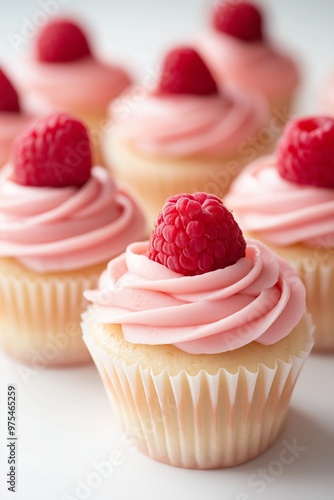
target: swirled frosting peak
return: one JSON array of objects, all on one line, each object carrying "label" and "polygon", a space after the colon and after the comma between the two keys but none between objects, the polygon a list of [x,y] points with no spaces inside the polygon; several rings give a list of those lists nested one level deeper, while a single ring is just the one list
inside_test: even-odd
[{"label": "swirled frosting peak", "polygon": [[123,91],[131,83],[131,79],[126,70],[119,66],[91,57],[87,57],[68,63],[47,63],[38,61],[33,54],[29,53],[24,55],[12,69],[12,73],[21,88],[29,94],[35,107],[38,106],[42,109],[53,110],[54,108],[70,110],[76,112],[100,113],[105,111],[110,101]]},{"label": "swirled frosting peak", "polygon": [[196,276],[183,276],[148,258],[148,242],[130,244],[125,253],[110,262],[108,268],[101,277],[99,290],[86,292],[86,297],[94,303],[94,321],[103,324],[121,324],[125,339],[131,343],[155,345],[162,344],[171,344],[186,352],[197,354],[204,353],[219,353],[236,349],[254,341],[267,345],[272,344],[289,334],[300,319],[305,309],[305,290],[297,275],[287,263],[274,255],[269,249],[259,242],[250,240],[247,245],[246,256],[238,260],[234,265]]},{"label": "swirled frosting peak", "polygon": [[268,117],[268,111],[265,101],[258,95],[248,95],[234,89],[226,88],[224,94],[200,95],[156,95],[150,92],[140,101],[133,102],[131,89],[114,102],[110,107],[111,120],[114,125],[113,134],[142,152],[151,155],[165,155],[169,157],[189,157],[200,154],[212,157],[228,156],[236,152],[242,141],[257,133],[259,129],[266,124]]},{"label": "swirled frosting peak", "polygon": [[296,89],[300,81],[299,71],[293,59],[275,48],[265,40],[261,40],[249,43],[230,36],[211,28],[206,30],[195,43],[208,64],[214,76],[221,85],[232,82],[242,88],[260,90],[272,101],[288,98]]},{"label": "swirled frosting peak", "polygon": [[35,187],[20,185],[11,180],[12,168],[8,165],[0,178],[0,257],[13,257],[31,269],[39,272],[72,270],[101,263],[123,251],[126,245],[142,236],[144,229],[144,219],[141,211],[129,195],[119,189],[106,170],[101,167],[93,167],[90,178],[83,186],[58,188],[48,187]]},{"label": "swirled frosting peak", "polygon": [[261,158],[251,163],[233,183],[224,201],[232,210],[242,229],[247,233],[255,233],[266,241],[280,246],[284,246],[299,243],[305,243],[312,246],[321,245],[328,247],[334,247],[334,190],[312,186],[302,185],[283,179],[279,174],[275,155]]}]

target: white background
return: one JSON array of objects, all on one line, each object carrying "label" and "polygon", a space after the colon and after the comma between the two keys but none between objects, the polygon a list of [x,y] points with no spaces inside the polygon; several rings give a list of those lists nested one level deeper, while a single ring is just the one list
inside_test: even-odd
[{"label": "white background", "polygon": [[[334,496],[334,356],[312,354],[303,370],[296,386],[286,427],[279,441],[266,453],[255,460],[233,469],[217,471],[195,471],[178,469],[157,463],[136,452],[114,425],[106,397],[94,367],[62,370],[28,369],[0,356],[0,499],[31,500],[64,500],[84,498],[95,500],[145,500],[162,499],[208,500],[291,499],[326,500]],[[56,5],[59,13],[71,13],[90,23],[97,50],[112,58],[126,62],[140,80],[156,67],[160,53],[170,45],[190,40],[205,22],[207,1],[199,0],[63,0]],[[304,84],[299,103],[299,112],[315,112],[318,108],[317,97],[330,68],[334,69],[334,37],[333,33],[334,3],[330,0],[262,0],[268,11],[268,31],[273,39],[292,49],[303,63]],[[42,1],[22,0],[0,0],[0,60],[9,64],[26,46],[33,25],[43,17]],[[17,494],[7,493],[5,475],[8,471],[6,443],[6,392],[8,383],[16,385],[18,393],[18,443],[17,447],[18,469]],[[280,454],[286,444],[295,442],[300,449],[292,464],[283,466],[279,464]],[[96,465],[113,459],[115,465],[106,478],[96,476]],[[13,41],[13,33],[24,38],[16,47]],[[75,491],[82,482],[92,487]]]}]

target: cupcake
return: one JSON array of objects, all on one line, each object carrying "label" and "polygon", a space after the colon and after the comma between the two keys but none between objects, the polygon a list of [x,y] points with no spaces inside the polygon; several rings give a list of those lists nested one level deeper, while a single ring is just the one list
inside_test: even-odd
[{"label": "cupcake", "polygon": [[159,461],[179,467],[202,469],[231,467],[251,459],[263,452],[276,440],[283,428],[291,394],[299,372],[312,346],[312,328],[309,315],[305,315],[305,290],[294,270],[283,260],[277,257],[262,244],[254,240],[246,241],[232,215],[217,196],[203,193],[177,195],[167,199],[149,241],[129,245],[124,254],[112,260],[101,277],[99,289],[85,294],[92,303],[83,318],[84,339],[92,355],[121,426],[140,451]]},{"label": "cupcake", "polygon": [[117,187],[105,168],[97,166],[92,167],[91,154],[87,131],[82,123],[65,113],[57,113],[37,121],[23,132],[13,144],[12,163],[4,167],[0,176],[0,347],[7,354],[33,366],[56,366],[81,364],[92,360],[82,340],[80,325],[84,289],[97,286],[99,275],[105,267],[109,256],[121,254],[130,242],[142,236],[144,225],[143,215],[130,196]]},{"label": "cupcake", "polygon": [[232,82],[245,89],[261,91],[267,97],[272,117],[271,122],[272,131],[283,127],[290,117],[292,105],[300,80],[299,71],[295,62],[292,58],[277,48],[264,32],[261,12],[258,7],[249,2],[237,1],[218,1],[214,5],[210,26],[201,34],[197,38],[196,45],[219,83],[223,85],[227,82]]},{"label": "cupcake", "polygon": [[180,47],[170,52],[165,58],[156,88],[150,90],[142,101],[132,102],[131,89],[114,102],[110,109],[111,127],[107,129],[104,144],[104,158],[117,178],[128,187],[144,207],[151,228],[166,198],[179,192],[207,191],[219,196],[225,195],[231,181],[249,160],[268,151],[268,144],[254,145],[267,122],[268,117],[266,104],[261,96],[245,94],[234,88],[227,88],[219,92],[215,81],[202,59],[194,49],[187,47]]},{"label": "cupcake", "polygon": [[13,69],[13,76],[17,76],[18,82],[23,84],[23,88],[30,96],[35,107],[46,113],[52,113],[55,109],[70,112],[83,121],[89,128],[91,132],[91,141],[94,147],[93,153],[95,162],[101,162],[100,147],[103,127],[106,117],[107,104],[130,84],[131,80],[128,74],[121,67],[99,59],[93,52],[82,29],[76,23],[66,19],[58,19],[51,21],[45,25],[37,36],[33,49],[18,61]]},{"label": "cupcake", "polygon": [[25,128],[30,121],[34,118],[32,114],[22,108],[16,89],[13,86],[4,72],[0,68],[0,168],[8,161],[10,152],[11,145],[16,136]]},{"label": "cupcake", "polygon": [[334,119],[320,116],[296,119],[290,122],[286,128],[275,155],[263,158],[249,165],[235,182],[225,200],[232,209],[242,228],[248,235],[258,238],[295,266],[306,287],[307,297],[307,307],[312,315],[315,326],[315,347],[324,350],[334,349],[334,313],[333,309],[334,293]]}]

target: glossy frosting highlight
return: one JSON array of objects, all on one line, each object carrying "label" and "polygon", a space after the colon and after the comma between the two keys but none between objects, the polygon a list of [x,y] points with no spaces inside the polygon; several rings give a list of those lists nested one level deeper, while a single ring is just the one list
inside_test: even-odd
[{"label": "glossy frosting highlight", "polygon": [[101,167],[94,167],[89,180],[81,187],[50,188],[23,186],[10,180],[11,168],[7,166],[0,177],[0,257],[13,257],[32,270],[39,272],[72,270],[101,263],[122,252],[129,243],[141,237],[144,230],[144,217],[130,196],[119,189],[106,170]]},{"label": "glossy frosting highlight", "polygon": [[218,353],[236,349],[255,341],[266,345],[273,344],[288,335],[301,318],[305,309],[305,290],[297,275],[286,262],[277,257],[259,242],[248,240],[246,256],[227,268],[196,276],[186,277],[176,273],[164,266],[147,258],[148,242],[130,244],[125,253],[110,262],[100,281],[100,290],[86,292],[86,297],[94,303],[94,321],[103,324],[121,324],[124,336],[127,341],[137,344],[171,344],[184,351],[195,354],[206,353]]},{"label": "glossy frosting highlight", "polygon": [[245,232],[256,234],[266,241],[280,246],[284,246],[299,243],[305,243],[312,246],[323,245],[327,247],[334,247],[334,190],[302,185],[285,180],[279,175],[274,156],[260,158],[244,169],[242,173],[233,183],[224,201],[233,211],[235,217]]},{"label": "glossy frosting highlight", "polygon": [[266,104],[259,95],[249,96],[233,89],[226,90],[224,95],[197,96],[193,95],[180,95],[162,96],[150,94],[140,101],[132,102],[131,92],[127,92],[114,101],[110,109],[111,120],[115,127],[111,130],[119,139],[125,141],[142,152],[151,155],[165,155],[169,157],[184,157],[201,154],[212,156],[226,156],[234,154],[241,142],[250,136],[256,134],[260,128],[266,124],[268,117]]}]

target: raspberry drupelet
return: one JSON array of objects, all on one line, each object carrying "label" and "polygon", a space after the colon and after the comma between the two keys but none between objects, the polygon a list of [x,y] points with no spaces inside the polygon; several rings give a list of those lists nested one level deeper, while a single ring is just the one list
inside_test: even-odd
[{"label": "raspberry drupelet", "polygon": [[39,119],[21,133],[13,143],[12,154],[14,171],[12,180],[21,185],[52,187],[58,188],[68,186],[81,186],[89,179],[92,165],[91,149],[87,131],[82,122],[66,113],[55,113]]},{"label": "raspberry drupelet", "polygon": [[277,149],[277,156],[278,170],[281,176],[285,179],[303,185],[308,185],[329,188],[334,188],[334,157],[333,153],[334,135],[334,119],[330,117],[322,116],[316,117],[309,117],[293,120],[288,124],[285,130]]},{"label": "raspberry drupelet", "polygon": [[175,272],[189,276],[202,274],[232,265],[245,255],[246,244],[241,231],[232,214],[223,204],[219,197],[202,192],[191,194],[180,194],[168,198],[158,218],[155,226],[151,234],[149,248],[149,258],[164,265]]}]

